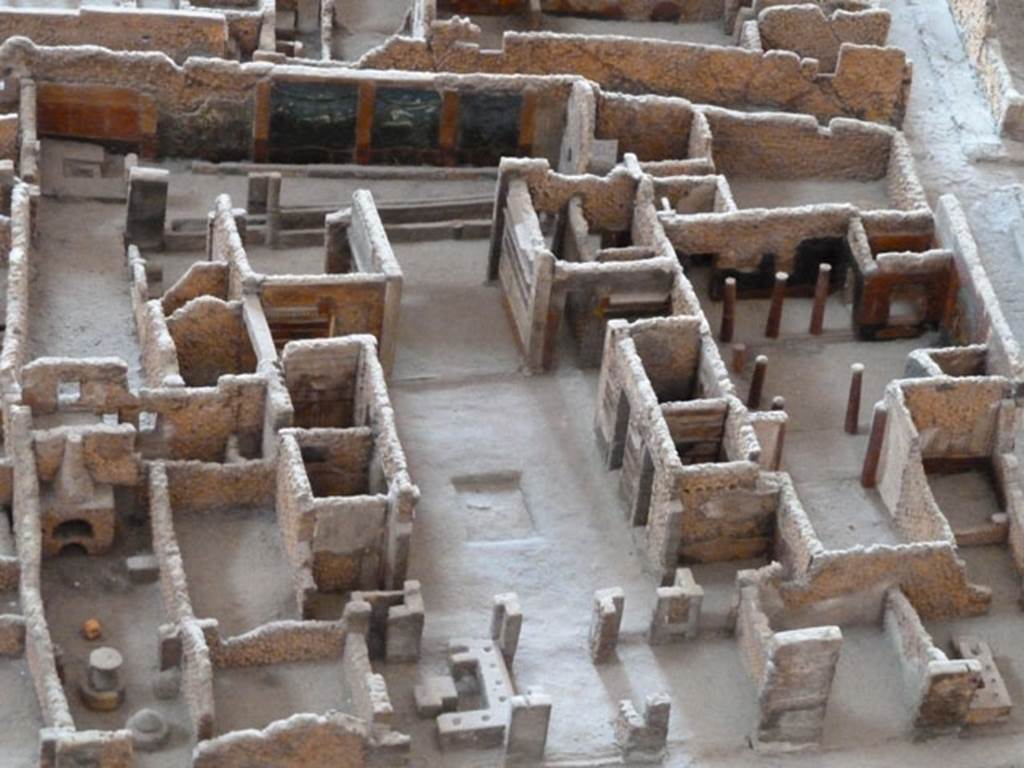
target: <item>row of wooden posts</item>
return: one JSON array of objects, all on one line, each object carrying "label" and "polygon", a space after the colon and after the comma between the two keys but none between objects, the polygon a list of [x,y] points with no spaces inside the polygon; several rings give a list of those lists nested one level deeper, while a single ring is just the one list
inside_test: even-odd
[{"label": "row of wooden posts", "polygon": [[[832,266],[823,262],[819,267],[815,287],[809,329],[811,335],[820,335],[823,331],[824,315],[831,277]],[[785,271],[776,272],[771,295],[771,302],[765,329],[765,336],[769,338],[779,338],[785,293],[789,276]],[[731,342],[734,334],[737,299],[737,285],[735,277],[727,277],[724,282],[724,303],[719,338],[724,343]]]},{"label": "row of wooden posts", "polygon": [[[861,480],[864,487],[874,487],[885,424],[886,411],[880,402],[875,409]],[[853,435],[858,434],[864,371],[865,367],[860,363],[852,363],[844,426],[846,433]],[[832,266],[823,262],[819,267],[815,287],[809,327],[809,334],[820,335],[823,331],[824,315],[831,277]],[[779,337],[788,273],[780,271],[776,273],[771,295],[771,300],[764,335],[769,338]],[[724,283],[724,302],[719,337],[722,343],[731,343],[734,335],[737,299],[737,285],[734,277],[727,277]],[[760,410],[769,357],[762,354],[755,358],[746,404],[753,410]],[[741,343],[733,343],[732,347],[731,368],[736,374],[745,370],[747,359],[747,346]],[[786,404],[783,396],[775,396],[771,404],[771,410],[785,411]]]}]

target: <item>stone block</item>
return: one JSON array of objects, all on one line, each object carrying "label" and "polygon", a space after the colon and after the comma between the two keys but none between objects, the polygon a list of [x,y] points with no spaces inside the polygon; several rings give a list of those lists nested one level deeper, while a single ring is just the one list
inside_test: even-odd
[{"label": "stone block", "polygon": [[160,249],[163,245],[170,171],[161,169],[136,167],[129,171],[127,214],[125,238],[128,243],[136,245],[141,249]]},{"label": "stone block", "polygon": [[421,718],[435,718],[443,712],[452,712],[457,709],[458,701],[458,695],[453,678],[447,675],[429,677],[414,688],[414,698],[417,715]]},{"label": "stone block", "polygon": [[538,761],[542,759],[545,751],[552,706],[551,698],[536,689],[532,689],[525,694],[512,697],[510,718],[505,748],[506,752],[506,761],[510,763]]},{"label": "stone block", "polygon": [[969,635],[954,637],[953,643],[958,655],[963,659],[974,659],[981,665],[981,685],[974,692],[967,711],[967,723],[971,725],[1001,722],[1009,717],[1012,707],[1012,702],[1004,680],[995,663],[990,647],[978,637]]},{"label": "stone block", "polygon": [[666,744],[671,707],[670,699],[666,693],[657,693],[646,696],[644,715],[639,714],[630,700],[624,700],[620,702],[614,729],[617,743],[623,753],[624,758],[629,761],[638,761],[654,759],[663,751]]},{"label": "stone block", "polygon": [[589,636],[589,644],[591,656],[594,663],[603,663],[608,661],[614,656],[618,641],[624,608],[624,591],[617,587],[595,591],[592,617]]},{"label": "stone block", "polygon": [[704,590],[694,581],[691,569],[681,568],[676,570],[675,578],[673,586],[658,588],[656,602],[649,630],[648,636],[650,644],[663,644],[686,638],[696,638],[699,633],[700,613]]},{"label": "stone block", "polygon": [[159,563],[155,555],[151,554],[129,556],[125,559],[125,563],[130,581],[136,584],[140,584],[151,583],[157,581],[159,577]]},{"label": "stone block", "polygon": [[517,650],[523,617],[517,594],[511,593],[504,593],[495,596],[492,613],[491,630],[491,636],[498,647],[507,664],[511,665]]},{"label": "stone block", "polygon": [[352,593],[352,601],[365,602],[370,608],[370,619],[368,640],[371,656],[385,659],[390,662],[410,662],[418,659],[425,618],[421,589],[418,581],[411,580],[405,582],[402,590],[357,591]]},{"label": "stone block", "polygon": [[250,213],[257,214],[264,214],[267,210],[267,205],[269,181],[270,174],[262,172],[248,174],[247,208]]},{"label": "stone block", "polygon": [[504,742],[509,719],[510,701],[515,691],[502,655],[491,640],[461,640],[450,643],[449,665],[454,679],[468,674],[475,677],[482,701],[480,707],[474,710],[443,713],[437,717],[439,739],[443,749],[466,747],[483,749],[500,747]]}]

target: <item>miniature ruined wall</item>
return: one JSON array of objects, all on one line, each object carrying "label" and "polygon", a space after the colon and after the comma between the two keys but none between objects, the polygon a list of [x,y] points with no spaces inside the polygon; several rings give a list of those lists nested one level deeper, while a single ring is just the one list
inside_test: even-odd
[{"label": "miniature ruined wall", "polygon": [[196,460],[210,462],[223,462],[228,440],[233,434],[237,439],[242,455],[251,457],[259,454],[262,437],[267,386],[264,377],[256,375],[222,376],[214,387],[189,388],[175,387],[153,389],[141,388],[138,394],[139,410],[156,415],[157,423],[154,433],[143,436],[143,454],[146,459]]},{"label": "miniature ruined wall", "polygon": [[234,507],[264,507],[273,504],[274,482],[274,462],[265,460],[238,461],[224,464],[194,461],[166,461],[166,469],[170,484],[171,502],[175,510],[183,512],[199,512]]},{"label": "miniature ruined wall", "polygon": [[840,48],[843,43],[852,43],[860,45],[885,46],[891,19],[888,10],[876,9],[854,12],[838,10],[827,16],[819,6],[813,4],[776,6],[763,9],[758,15],[756,22],[758,37],[764,50],[786,50],[794,52],[804,58],[818,59],[822,71],[834,71]]},{"label": "miniature ruined wall", "polygon": [[[349,235],[358,270],[344,274],[308,275],[264,275],[254,272],[249,263],[236,223],[236,212],[228,195],[220,195],[216,202],[210,240],[210,255],[217,262],[227,262],[229,270],[227,298],[244,300],[247,294],[259,295],[259,307],[252,307],[257,317],[247,317],[244,325],[249,338],[234,334],[246,356],[249,344],[256,355],[260,354],[262,330],[269,331],[275,345],[281,347],[289,341],[312,337],[327,337],[369,332],[379,339],[387,371],[393,363],[401,294],[402,276],[370,194],[357,192],[354,198]],[[256,370],[256,359],[245,357],[235,367]],[[174,314],[185,311],[187,305]],[[218,300],[207,298],[207,303]]]},{"label": "miniature ruined wall", "polygon": [[0,383],[5,393],[16,393],[20,382],[21,370],[27,358],[26,343],[29,331],[29,294],[31,246],[31,208],[30,191],[27,184],[17,183],[12,191],[11,214],[11,247],[8,254],[5,328],[0,356]]},{"label": "miniature ruined wall", "polygon": [[[842,550],[827,550],[817,535],[787,476],[782,474],[774,557],[780,564],[779,573],[771,575],[785,610],[782,615],[812,617],[824,615],[838,624],[876,622],[883,611],[885,591],[891,587],[902,588],[918,611],[928,618],[978,615],[986,612],[991,598],[988,589],[970,584],[964,563],[958,558],[952,533],[934,502],[921,471],[927,501],[911,500],[923,513],[917,517],[906,515],[897,524],[908,529],[911,534],[936,539],[895,545],[857,546]],[[905,421],[912,428],[912,423],[907,413]]]},{"label": "miniature ruined wall", "polygon": [[[564,118],[564,106],[573,79],[525,77],[505,79],[407,73],[397,78],[386,73],[237,62],[193,57],[180,66],[159,52],[120,52],[86,46],[40,47],[23,38],[12,38],[0,46],[0,62],[25,78],[29,74],[48,89],[46,124],[63,137],[117,140],[155,156],[186,157],[219,161],[248,159],[285,161],[404,162],[442,163],[447,156],[475,164],[494,165],[502,154],[536,154],[556,159]],[[442,92],[451,90],[470,106],[464,111],[469,121],[480,101],[484,109],[513,120],[500,135],[508,137],[507,146],[490,143],[481,128],[463,121],[459,130],[440,131]],[[396,134],[384,125],[375,133],[373,123],[375,111],[385,116],[411,99],[428,104],[429,125],[417,126],[413,133]],[[304,122],[302,106],[325,88],[337,91],[337,113],[331,112],[329,138],[323,139],[323,114],[312,123]],[[122,105],[131,119],[109,123],[133,128],[126,134],[109,135],[101,132],[114,103]],[[84,122],[61,122],[71,102],[95,115]],[[306,152],[302,158],[282,152]]]},{"label": "miniature ruined wall", "polygon": [[960,204],[953,195],[946,195],[939,199],[935,217],[936,235],[940,243],[951,251],[957,278],[957,311],[946,328],[952,339],[963,344],[982,343],[986,345],[986,373],[1020,379],[1024,372],[1020,347],[1007,322],[979,256],[977,247]]},{"label": "miniature ruined wall", "polygon": [[244,633],[223,639],[216,620],[204,619],[202,626],[213,664],[215,668],[239,668],[335,659],[341,659],[347,641],[348,629],[344,621],[277,621],[269,622]]},{"label": "miniature ruined wall", "polygon": [[930,490],[925,469],[921,435],[905,399],[907,390],[893,382],[886,390],[885,401],[887,417],[877,476],[878,491],[902,536],[906,541],[954,541],[953,535]]},{"label": "miniature ruined wall", "polygon": [[891,146],[897,133],[883,126],[843,119],[833,119],[825,129],[807,115],[748,114],[709,107],[703,110],[708,120],[712,138],[712,154],[717,172],[730,176],[748,176],[771,179],[825,178],[835,179],[872,180],[886,178]]},{"label": "miniature ruined wall", "polygon": [[194,615],[183,562],[173,524],[173,514],[165,463],[155,461],[149,468],[148,490],[150,523],[154,553],[158,561],[161,592],[165,614],[174,626],[180,645],[181,693],[188,709],[195,738],[200,741],[212,737],[214,722],[213,666],[203,630]]},{"label": "miniature ruined wall", "polygon": [[822,120],[845,115],[899,125],[902,121],[910,80],[910,65],[901,49],[845,44],[841,48],[834,76],[825,75],[793,53],[782,51],[759,52],[737,48],[658,40],[541,33],[505,32],[501,51],[484,51],[478,44],[479,29],[454,21],[433,23],[429,42],[396,36],[362,58],[357,66],[372,69],[398,69],[517,74],[577,74],[613,91],[683,97],[695,102],[731,106],[757,105],[808,113]]},{"label": "miniature ruined wall", "polygon": [[203,296],[210,296],[224,300],[228,299],[228,265],[220,262],[195,262],[186,271],[160,298],[160,306],[165,315],[170,316],[194,299]]},{"label": "miniature ruined wall", "polygon": [[[20,577],[20,561],[16,552],[14,532],[6,521],[6,516],[0,519],[0,593],[12,592],[17,590]],[[10,648],[10,640],[0,641],[0,647]],[[5,633],[13,629],[8,625],[1,633]],[[11,619],[0,619],[0,623],[8,621]],[[23,629],[18,631],[23,637]],[[1,614],[6,617],[13,614]],[[23,645],[23,638],[18,644]],[[6,655],[1,651],[0,655]],[[8,503],[13,500],[9,498]]]},{"label": "miniature ruined wall", "polygon": [[855,547],[844,550],[830,550],[814,556],[804,572],[794,574],[793,580],[780,584],[780,593],[787,608],[791,610],[807,609],[817,603],[835,598],[874,594],[889,586],[899,586],[924,618],[929,619],[958,616],[976,616],[987,612],[991,599],[990,590],[970,583],[964,562],[959,559],[952,543],[935,541],[885,546]]},{"label": "miniature ruined wall", "polygon": [[[775,487],[759,484],[759,446],[744,406],[719,384],[725,371],[712,344],[705,345],[702,317],[677,317],[626,323],[617,320],[609,325],[598,388],[597,435],[611,468],[621,465],[620,490],[633,526],[645,526],[647,557],[661,569],[674,568],[680,559],[704,561],[755,557],[771,548],[776,499]],[[693,464],[683,464],[680,451],[695,451]],[[706,382],[710,391],[700,391],[698,382]],[[687,349],[691,363],[686,370]]]},{"label": "miniature ruined wall", "polygon": [[320,590],[337,591],[376,586],[381,582],[386,544],[387,498],[381,495],[364,495],[359,496],[319,498],[314,500],[312,512],[316,523],[311,544],[313,559],[313,574]]},{"label": "miniature ruined wall", "polygon": [[997,37],[996,4],[982,0],[946,0],[957,23],[957,28],[967,56],[975,70],[994,117],[1002,133],[1018,140],[1024,137],[1024,99],[1014,85],[1013,80],[1002,53],[1002,42]]},{"label": "miniature ruined wall", "polygon": [[19,117],[17,113],[12,113],[8,114],[0,114],[0,159],[8,159],[16,162],[18,158],[18,137],[20,132]]},{"label": "miniature ruined wall", "polygon": [[545,352],[545,331],[548,312],[547,308],[554,271],[554,256],[546,247],[527,184],[523,180],[515,179],[509,183],[507,198],[502,201],[504,230],[500,236],[502,254],[499,266],[499,276],[505,301],[519,342],[531,367],[542,368]]},{"label": "miniature ruined wall", "polygon": [[[321,590],[393,588],[404,581],[415,505],[419,494],[410,481],[404,453],[399,442],[383,374],[372,339],[358,336],[328,341],[294,342],[286,346],[284,357],[285,379],[294,396],[297,429],[283,431],[279,437],[276,504],[278,517],[290,561],[297,574],[300,599],[314,585]],[[344,458],[342,473],[322,474],[316,467],[333,452]]]},{"label": "miniature ruined wall", "polygon": [[595,139],[617,139],[619,158],[626,152],[635,154],[640,162],[673,159],[692,159],[691,172],[696,173],[709,165],[709,158],[692,156],[690,152],[692,146],[691,137],[697,113],[689,102],[683,99],[647,96],[645,97],[611,93],[600,93],[596,102],[596,123],[594,127]]},{"label": "miniature ruined wall", "polygon": [[216,199],[213,214],[213,220],[208,237],[208,248],[210,260],[215,263],[226,263],[228,271],[226,294],[222,297],[228,300],[239,300],[243,298],[247,288],[251,290],[258,282],[259,277],[251,268],[238,227],[231,199],[227,194],[220,194]]},{"label": "miniature ruined wall", "polygon": [[316,524],[312,487],[306,474],[301,450],[295,437],[285,433],[279,437],[275,505],[278,523],[295,579],[296,592],[304,613],[306,603],[318,588],[313,575],[312,541]]},{"label": "miniature ruined wall", "polygon": [[[666,234],[681,255],[712,254],[717,282],[734,275],[742,289],[745,284],[752,287],[764,282],[764,276],[779,270],[794,274],[801,245],[807,241],[825,239],[836,241],[844,237],[854,210],[850,205],[821,204],[809,210],[788,208],[737,210],[708,213],[679,214],[674,212],[659,212],[658,217],[665,227]],[[775,258],[767,270],[763,264],[764,253],[774,254]]]},{"label": "miniature ruined wall", "polygon": [[921,452],[923,460],[949,458],[989,458],[993,452],[999,410],[1003,401],[1011,395],[1011,383],[1000,377],[959,377],[952,380],[946,379],[931,380],[921,379],[905,382],[901,386],[903,397],[921,440]]},{"label": "miniature ruined wall", "polygon": [[[117,93],[133,91],[155,101],[155,124],[143,128],[155,131],[155,154],[163,156],[184,156],[212,159],[241,159],[249,156],[252,131],[252,88],[268,65],[248,65],[257,69],[246,72],[237,63],[208,59],[193,59],[181,68],[163,53],[117,52],[89,47],[49,48],[35,45],[22,38],[12,38],[0,46],[0,60],[18,72],[31,73],[40,83],[77,85],[79,92],[85,85],[94,89],[89,98],[100,99],[97,106],[99,116],[105,114],[103,88],[118,82]],[[67,137],[82,137],[90,135],[82,125]],[[210,77],[191,76],[205,71]]]},{"label": "miniature ruined wall", "polygon": [[348,236],[354,260],[360,271],[367,273],[382,273],[386,280],[384,315],[381,322],[379,352],[382,365],[387,373],[393,368],[402,288],[402,273],[383,226],[371,192],[367,190],[358,190],[353,195],[351,211],[351,222],[348,232]]},{"label": "miniature ruined wall", "polygon": [[566,103],[566,120],[560,148],[557,170],[562,173],[574,174],[587,172],[593,157],[596,126],[596,89],[585,80],[577,80],[573,85]]},{"label": "miniature ruined wall", "polygon": [[143,157],[154,157],[156,152],[158,122],[157,109],[151,97],[134,89],[106,84],[71,84],[39,80],[36,84],[37,128],[39,137],[82,139],[120,151],[136,151]]},{"label": "miniature ruined wall", "polygon": [[[715,20],[722,17],[722,3],[717,0],[699,0],[695,2],[684,0],[620,0],[611,3],[606,0],[541,0],[539,6],[543,13],[571,15],[619,20],[682,22]],[[529,0],[441,0],[436,4],[439,9],[461,14],[503,15],[517,13],[525,13],[530,7]]]},{"label": "miniature ruined wall", "polygon": [[196,768],[245,768],[259,762],[285,768],[304,768],[309,765],[319,763],[345,768],[362,768],[366,763],[367,726],[359,720],[343,713],[332,712],[327,714],[297,714],[290,718],[272,723],[264,729],[239,731],[201,742],[194,750],[192,765]]},{"label": "miniature ruined wall", "polygon": [[29,184],[39,184],[39,161],[40,145],[37,129],[37,111],[36,86],[31,78],[26,75],[20,78],[18,93],[18,140],[19,148],[17,167],[21,180]]},{"label": "miniature ruined wall", "polygon": [[[216,622],[202,622],[217,666],[260,666],[316,660],[339,659],[339,690],[347,690],[351,698],[352,715],[336,712],[300,714],[272,723],[264,729],[238,731],[199,743],[194,751],[194,765],[248,765],[257,753],[260,760],[274,759],[274,765],[305,766],[314,753],[319,760],[336,753],[341,765],[363,765],[368,749],[402,762],[397,753],[408,750],[409,738],[389,729],[393,712],[384,678],[373,672],[366,646],[365,634],[368,629],[370,606],[357,601],[347,604],[342,620],[334,622],[275,622],[222,642],[216,632]],[[356,740],[348,739],[345,734],[361,736]]]},{"label": "miniature ruined wall", "polygon": [[173,386],[184,386],[178,363],[177,349],[167,327],[165,312],[159,299],[150,299],[145,264],[136,246],[132,245],[128,249],[128,262],[131,275],[130,291],[136,331],[139,341],[141,363],[144,383],[150,387]]},{"label": "miniature ruined wall", "polygon": [[[405,72],[397,75],[376,71],[387,67],[364,66],[373,52],[359,60],[360,69],[279,67],[255,91],[254,156],[257,161],[290,162],[342,162],[496,166],[502,156],[535,155],[556,159],[565,118],[564,108],[573,79],[528,77],[504,78],[481,77],[472,70],[456,75]],[[414,118],[399,123],[392,119],[393,110],[403,110]],[[325,110],[322,95],[326,88],[335,95],[335,101]]]},{"label": "miniature ruined wall", "polygon": [[674,257],[660,258],[656,251],[641,245],[593,250],[589,245],[586,221],[574,215],[580,209],[575,199],[570,202],[567,235],[555,266],[552,290],[547,308],[548,324],[544,331],[546,347],[552,347],[557,326],[550,318],[559,316],[564,308],[569,327],[578,342],[578,360],[582,367],[599,367],[607,319],[624,316],[629,318],[665,315],[670,311],[672,286],[678,269],[678,263]]},{"label": "miniature ruined wall", "polygon": [[[750,558],[762,555],[770,550],[775,517],[776,498],[773,487],[759,487],[760,466],[756,460],[731,458],[727,454],[719,463],[685,466],[675,474],[673,495],[682,501],[682,534],[679,553],[683,562],[702,562]],[[658,511],[660,505],[652,505],[652,526],[664,517]],[[756,443],[756,437],[748,424],[749,434],[745,443]],[[732,401],[730,410],[743,408],[738,401]]]},{"label": "miniature ruined wall", "polygon": [[14,489],[13,508],[17,517],[15,525],[16,547],[21,563],[19,589],[21,608],[25,621],[25,657],[36,693],[44,726],[61,729],[74,729],[74,724],[65,693],[57,672],[54,647],[45,615],[41,586],[42,539],[39,488],[34,455],[31,445],[31,412],[23,406],[7,406],[5,410],[6,442],[10,447],[14,460]]},{"label": "miniature ruined wall", "polygon": [[[875,229],[867,214],[851,220],[846,240],[852,279],[854,300],[853,325],[859,337],[866,340],[918,336],[928,327],[949,327],[955,309],[956,287],[952,253],[943,249],[903,250],[906,246],[903,241],[930,239],[929,229],[919,228],[918,215],[912,212],[904,219],[912,225],[905,231],[876,232],[872,237],[867,231],[869,226]],[[901,298],[911,309],[900,314],[898,302]],[[902,248],[898,251],[889,251],[888,248]],[[930,218],[925,209],[920,212]]]},{"label": "miniature ruined wall", "polygon": [[223,15],[194,9],[187,11],[87,7],[75,10],[0,8],[0,39],[18,36],[29,38],[38,45],[59,46],[96,45],[115,50],[132,51],[161,51],[180,63],[190,56],[225,57],[229,54],[227,26]]},{"label": "miniature ruined wall", "polygon": [[225,302],[213,296],[201,296],[190,301],[167,318],[167,328],[177,350],[178,368],[187,387],[214,386],[220,376],[256,372],[256,359],[242,316],[241,302]]},{"label": "miniature ruined wall", "polygon": [[740,572],[737,580],[740,596],[736,627],[736,636],[741,658],[756,686],[759,708],[759,720],[754,742],[761,749],[785,749],[815,744],[821,739],[827,703],[842,643],[842,634],[838,626],[825,626],[779,632],[772,631],[769,619],[762,606],[757,579],[752,572]]},{"label": "miniature ruined wall", "polygon": [[133,744],[131,731],[124,729],[113,731],[56,729],[40,730],[40,768],[62,768],[66,765],[95,765],[101,768],[130,768],[133,764]]},{"label": "miniature ruined wall", "polygon": [[932,641],[910,601],[899,589],[892,589],[886,594],[883,624],[890,642],[896,650],[902,669],[906,694],[914,715],[914,727],[931,730],[957,728],[966,724],[968,708],[975,691],[982,683],[980,663],[976,660],[950,660]]},{"label": "miniature ruined wall", "polygon": [[[325,343],[293,343],[287,346],[283,357],[284,379],[289,391],[295,414],[294,425],[301,428],[343,428],[357,426],[357,401],[367,396],[362,374],[368,353],[364,345],[350,340]],[[330,354],[324,354],[325,348]]]},{"label": "miniature ruined wall", "polygon": [[[537,371],[554,365],[557,331],[564,312],[579,345],[581,364],[598,366],[606,321],[615,317],[635,318],[669,314],[680,269],[670,244],[655,233],[659,228],[650,207],[650,193],[641,201],[637,201],[637,182],[641,173],[635,156],[627,152],[625,168],[620,166],[606,177],[552,174],[546,161],[503,160],[492,230],[489,276],[500,280],[505,304],[529,366]],[[551,250],[546,245],[538,214],[556,215],[559,220]],[[594,249],[590,239],[598,235],[613,247]],[[642,217],[639,223],[633,219],[635,209]]]},{"label": "miniature ruined wall", "polygon": [[777,510],[776,533],[773,549],[773,559],[782,565],[782,576],[789,581],[807,573],[813,560],[826,550],[824,546],[817,535],[809,518],[798,497],[791,478],[788,474],[782,473],[779,477],[779,498]]},{"label": "miniature ruined wall", "polygon": [[[385,328],[385,310],[389,281],[384,275],[357,274],[310,276],[268,275],[262,277],[260,285],[260,299],[276,342],[280,345],[292,340],[307,338],[305,330],[298,330],[291,325],[299,316],[322,326],[315,336],[325,337],[364,333],[383,339]],[[391,349],[390,336],[388,342]]]}]

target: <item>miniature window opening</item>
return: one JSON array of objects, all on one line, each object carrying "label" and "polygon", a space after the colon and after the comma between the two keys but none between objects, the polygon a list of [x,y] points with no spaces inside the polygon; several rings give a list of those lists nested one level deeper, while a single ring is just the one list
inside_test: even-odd
[{"label": "miniature window opening", "polygon": [[58,384],[58,389],[57,393],[59,406],[64,407],[76,405],[80,402],[82,393],[81,383],[76,380],[74,381],[63,381]]},{"label": "miniature window opening", "polygon": [[140,433],[144,432],[149,433],[156,432],[158,425],[158,414],[147,411],[143,411],[139,413],[139,424],[138,429]]},{"label": "miniature window opening", "polygon": [[57,539],[68,539],[91,538],[94,536],[92,524],[85,520],[81,519],[70,519],[62,522],[55,527],[53,531],[53,537]]},{"label": "miniature window opening", "polygon": [[925,319],[927,313],[928,297],[925,287],[918,285],[897,287],[893,290],[890,300],[888,321],[890,325],[901,325],[912,326],[922,323]]}]

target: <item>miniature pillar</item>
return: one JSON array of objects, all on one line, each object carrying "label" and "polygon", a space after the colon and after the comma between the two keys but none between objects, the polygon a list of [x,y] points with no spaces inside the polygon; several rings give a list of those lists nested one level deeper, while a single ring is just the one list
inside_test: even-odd
[{"label": "miniature pillar", "polygon": [[273,248],[278,247],[281,224],[281,216],[280,199],[282,179],[280,172],[267,173],[266,220],[267,245]]},{"label": "miniature pillar", "polygon": [[830,264],[820,263],[815,288],[809,330],[810,334],[817,335],[822,334],[825,309],[829,292],[829,288],[832,268]]},{"label": "miniature pillar", "polygon": [[671,701],[666,693],[651,694],[646,697],[644,716],[640,716],[630,700],[622,700],[619,705],[619,712],[614,725],[616,740],[625,757],[634,756],[638,753],[653,755],[662,751],[666,745],[671,706]]},{"label": "miniature pillar", "polygon": [[342,274],[352,271],[353,258],[350,243],[348,237],[351,220],[351,212],[346,210],[342,210],[326,215],[325,220],[325,243],[326,247],[325,264],[325,273],[330,274]]},{"label": "miniature pillar", "polygon": [[529,0],[527,9],[528,19],[528,28],[533,31],[542,29],[543,23],[543,16],[541,0]]},{"label": "miniature pillar", "polygon": [[603,663],[609,661],[615,653],[624,609],[624,591],[620,588],[616,587],[595,591],[592,617],[589,638],[591,656],[594,663]]},{"label": "miniature pillar", "polygon": [[657,599],[648,633],[649,643],[653,645],[669,643],[679,639],[697,637],[699,631],[700,613],[704,590],[694,581],[691,570],[687,568],[678,568],[675,573],[673,586],[657,588]]},{"label": "miniature pillar", "polygon": [[180,666],[182,655],[182,646],[180,634],[176,625],[168,624],[163,624],[158,627],[158,647],[159,667],[161,671]]},{"label": "miniature pillar", "polygon": [[782,316],[783,306],[785,295],[786,284],[788,280],[788,274],[780,271],[776,273],[771,296],[771,302],[765,331],[765,335],[770,338],[777,338],[779,334]]},{"label": "miniature pillar", "polygon": [[732,352],[731,365],[733,373],[741,373],[746,366],[747,358],[747,348],[745,344],[740,343],[732,344]]},{"label": "miniature pillar", "polygon": [[242,208],[233,208],[231,212],[240,241],[244,245],[246,241],[247,229],[247,211]]},{"label": "miniature pillar", "polygon": [[137,153],[129,153],[125,155],[123,163],[124,169],[124,174],[123,178],[126,190],[127,190],[130,179],[131,170],[137,166],[138,166],[139,160]]},{"label": "miniature pillar", "polygon": [[101,647],[93,650],[89,655],[88,674],[89,683],[95,690],[104,692],[116,690],[120,682],[119,676],[123,661],[121,654],[115,649],[107,647]]},{"label": "miniature pillar", "polygon": [[507,665],[511,667],[517,648],[521,629],[523,616],[518,598],[515,593],[504,593],[495,596],[492,609],[491,636],[504,658]]},{"label": "miniature pillar", "polygon": [[386,661],[410,662],[419,659],[421,642],[425,621],[425,615],[420,582],[411,579],[403,584],[403,601],[399,604],[389,606],[387,612],[385,650]]},{"label": "miniature pillar", "polygon": [[771,410],[776,411],[784,411],[786,408],[786,399],[782,396],[775,396],[772,400],[771,406]]},{"label": "miniature pillar", "polygon": [[762,396],[768,361],[767,357],[763,355],[759,355],[755,360],[754,370],[752,376],[747,401],[747,406],[752,409],[759,409]]},{"label": "miniature pillar", "polygon": [[214,244],[216,221],[216,213],[212,211],[207,213],[206,249],[207,261],[213,261],[215,257],[214,250]]},{"label": "miniature pillar", "polygon": [[736,281],[734,277],[727,277],[724,282],[724,293],[723,308],[719,338],[721,342],[726,343],[731,342],[734,333],[737,296],[737,292]]},{"label": "miniature pillar", "polygon": [[873,488],[876,484],[876,478],[887,419],[887,412],[885,404],[880,402],[875,405],[874,412],[867,450],[864,461],[861,479],[862,486],[866,488]]},{"label": "miniature pillar", "polygon": [[93,711],[108,712],[118,709],[123,703],[125,698],[125,686],[119,675],[124,661],[121,655],[115,648],[101,647],[92,650],[89,656],[85,679],[81,681],[78,688],[80,697],[84,705]]},{"label": "miniature pillar", "polygon": [[265,172],[249,173],[248,176],[247,209],[251,214],[261,214],[266,213],[267,209],[269,185],[269,179],[272,174]]},{"label": "miniature pillar", "polygon": [[510,698],[510,716],[505,747],[507,762],[526,762],[532,764],[542,760],[545,751],[552,707],[551,698],[538,689],[530,688],[525,695],[517,695]]},{"label": "miniature pillar", "polygon": [[851,376],[845,420],[845,429],[848,434],[857,434],[858,430],[862,385],[864,368],[863,364],[855,363],[851,367]]},{"label": "miniature pillar", "polygon": [[126,243],[135,245],[142,249],[159,249],[163,247],[169,177],[169,171],[162,169],[136,167],[130,171],[129,180],[126,228]]},{"label": "miniature pillar", "polygon": [[11,198],[13,187],[15,183],[15,172],[13,160],[8,159],[0,160],[0,213],[6,215],[10,212]]}]

